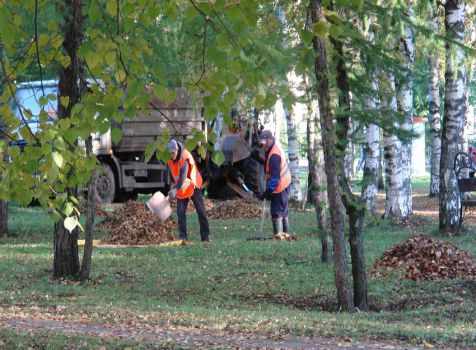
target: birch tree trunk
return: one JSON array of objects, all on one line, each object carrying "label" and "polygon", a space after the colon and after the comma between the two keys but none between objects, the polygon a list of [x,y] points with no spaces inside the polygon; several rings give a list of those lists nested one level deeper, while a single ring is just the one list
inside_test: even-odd
[{"label": "birch tree trunk", "polygon": [[[433,52],[428,55],[428,60],[430,72],[429,79],[429,111],[430,133],[430,148],[431,152],[430,161],[430,191],[429,196],[432,197],[438,196],[439,192],[440,165],[441,147],[441,119],[439,110],[440,108],[439,80],[439,56],[437,52]],[[438,34],[439,31],[438,16],[436,13],[433,22],[433,27]]]},{"label": "birch tree trunk", "polygon": [[[470,140],[473,128],[473,121],[470,115],[470,110],[467,105],[465,112],[463,131],[463,140],[462,151],[467,153],[469,152]],[[468,101],[470,94],[470,89],[468,85],[469,84],[465,84],[465,101]],[[468,172],[468,177],[469,175],[469,170]]]},{"label": "birch tree trunk", "polygon": [[283,106],[284,108],[284,112],[287,124],[288,150],[288,157],[289,163],[288,163],[291,175],[290,199],[297,201],[302,201],[302,191],[300,183],[299,155],[299,147],[296,132],[296,125],[293,114],[289,110],[287,106]]},{"label": "birch tree trunk", "polygon": [[453,166],[454,157],[462,146],[462,137],[466,107],[465,86],[464,50],[457,44],[462,44],[465,32],[465,1],[446,1],[445,8],[445,28],[448,39],[445,46],[445,97],[444,116],[442,132],[439,204],[439,230],[443,233],[458,233],[459,221],[460,198]]},{"label": "birch tree trunk", "polygon": [[332,241],[327,228],[327,220],[326,215],[327,201],[326,180],[324,166],[324,159],[321,136],[317,131],[319,123],[319,115],[318,110],[313,110],[310,105],[308,109],[309,113],[307,120],[307,128],[308,158],[310,184],[309,188],[312,202],[315,208],[316,212],[317,225],[321,242],[321,261],[327,263],[332,261]]},{"label": "birch tree trunk", "polygon": [[[288,106],[283,103],[283,109],[287,127],[288,151],[288,164],[291,175],[290,195],[290,199],[298,202],[302,200],[302,191],[300,183],[299,154],[299,148],[296,130],[296,124],[293,111],[289,110]],[[288,45],[287,39],[288,27],[283,7],[278,7],[278,17],[283,29],[282,32],[282,46],[286,49]],[[293,79],[296,79],[295,75],[291,71],[287,76],[287,82],[292,84]]]},{"label": "birch tree trunk", "polygon": [[[313,46],[316,54],[315,63],[315,74],[317,81],[317,91],[319,102],[320,119],[327,183],[328,199],[331,218],[331,223],[333,239],[334,262],[338,304],[341,309],[348,311],[353,311],[354,307],[348,281],[347,263],[345,242],[344,219],[342,212],[342,204],[337,176],[335,146],[335,131],[330,101],[330,91],[328,73],[326,41],[314,35],[313,40]],[[321,0],[310,0],[311,13],[312,23],[322,23],[324,16]]]},{"label": "birch tree trunk", "polygon": [[[83,5],[81,0],[65,0],[64,4],[65,12],[64,36],[63,48],[71,60],[69,67],[61,67],[59,75],[58,101],[65,97],[69,98],[68,106],[58,103],[58,118],[65,118],[69,116],[74,105],[79,101],[81,88],[78,85],[81,75],[81,64],[77,53],[83,41],[83,25],[84,17],[82,13],[82,7]],[[64,220],[60,219],[54,226],[54,265],[53,276],[56,278],[61,278],[69,276],[76,276],[79,272],[80,265],[79,261],[77,239],[77,228],[70,233],[64,226]],[[76,194],[76,188],[67,188],[68,196]]]},{"label": "birch tree trunk", "polygon": [[[404,34],[399,41],[399,49],[402,59],[403,70],[402,75],[398,83],[397,96],[399,110],[404,114],[404,121],[400,128],[410,133],[413,129],[413,80],[414,58],[415,49],[414,44],[414,38],[412,29],[407,23]],[[409,216],[412,212],[412,195],[411,172],[412,144],[411,138],[402,140],[401,155],[401,162],[403,181],[401,189],[402,193],[401,199],[404,201],[403,205],[405,208],[404,217]],[[406,14],[409,20],[413,20],[413,1],[410,1],[408,11]]]},{"label": "birch tree trunk", "polygon": [[[354,166],[354,160],[355,148],[354,142],[350,139],[346,141],[348,142],[345,152],[344,159],[344,170],[346,178],[350,181],[355,175]],[[350,122],[350,128],[351,133],[355,130],[355,126],[353,121],[351,119]]]},{"label": "birch tree trunk", "polygon": [[[366,208],[372,213],[375,213],[376,209],[376,202],[378,190],[378,185],[380,165],[380,128],[374,124],[368,124],[366,128],[364,148],[365,160],[363,175],[362,200],[366,203]],[[377,107],[377,102],[375,98],[371,96],[367,97],[366,107],[370,110],[375,110]],[[371,83],[372,89],[376,94],[377,91],[377,82],[374,74],[372,74],[372,79]]]},{"label": "birch tree trunk", "polygon": [[[406,198],[403,189],[402,159],[400,157],[402,146],[401,142],[397,136],[386,131],[383,132],[384,145],[384,165],[385,171],[386,193],[385,218],[391,217],[406,218],[409,214]],[[383,97],[381,101],[381,109],[389,111],[390,118],[392,118],[391,114],[397,112],[397,103],[395,91],[395,82],[393,74],[388,74],[387,79],[383,79],[381,88],[381,93]],[[398,127],[397,123],[393,123],[395,127]]]},{"label": "birch tree trunk", "polygon": [[[439,85],[440,81],[439,76],[439,67],[440,63],[439,54],[436,49],[428,54],[429,76],[429,112],[430,134],[430,186],[429,197],[435,197],[439,195],[440,177],[441,140],[441,127],[440,104],[440,100]],[[432,24],[435,34],[439,34],[439,22],[438,5],[436,1],[432,1],[433,15]]]}]

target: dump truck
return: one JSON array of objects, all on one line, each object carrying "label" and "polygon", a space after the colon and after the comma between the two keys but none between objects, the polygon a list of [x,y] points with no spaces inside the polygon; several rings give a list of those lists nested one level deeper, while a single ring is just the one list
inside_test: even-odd
[{"label": "dump truck", "polygon": [[[166,130],[174,139],[184,142],[193,135],[194,130],[201,130],[206,136],[210,127],[203,115],[203,107],[194,103],[184,89],[176,89],[176,99],[169,104],[156,97],[152,97],[148,109],[138,111],[136,116],[113,125],[122,130],[123,138],[119,143],[113,143],[110,130],[102,135],[96,133],[93,137],[93,151],[99,160],[103,170],[96,181],[96,200],[101,203],[121,202],[135,198],[141,193],[167,192],[170,186],[170,180],[167,169],[167,165],[153,157],[149,162],[145,162],[145,148]],[[221,148],[226,160],[220,167],[211,162],[209,153],[203,160],[196,152],[192,151],[204,181],[209,198],[228,199],[236,196],[248,197],[264,192],[265,176],[262,151],[258,149],[258,138],[259,130],[255,127],[225,135],[221,139]],[[24,100],[27,95],[31,105],[42,95],[41,84],[34,82],[18,85],[17,96],[21,105]],[[57,83],[55,88],[55,82],[48,82],[52,92],[57,90]],[[35,106],[30,106],[31,111],[36,110]]]}]

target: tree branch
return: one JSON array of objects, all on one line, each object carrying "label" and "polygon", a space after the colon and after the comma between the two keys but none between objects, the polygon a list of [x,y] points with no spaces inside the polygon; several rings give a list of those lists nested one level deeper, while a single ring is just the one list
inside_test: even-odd
[{"label": "tree branch", "polygon": [[149,105],[160,114],[171,124],[175,131],[175,134],[173,135],[178,135],[179,133],[179,132],[173,122],[160,110],[160,108],[155,105],[151,102],[149,102]]},{"label": "tree branch", "polygon": [[199,78],[194,84],[194,85],[198,85],[198,84],[202,79],[204,76],[206,72],[205,56],[206,48],[207,32],[207,28],[208,22],[206,18],[204,18],[205,22],[204,30],[203,35],[203,39],[202,58],[201,66],[202,64],[202,70],[201,74]]},{"label": "tree branch", "polygon": [[38,0],[35,0],[35,8],[34,25],[35,39],[36,53],[37,61],[39,69],[40,81],[41,89],[44,95],[43,79],[41,63],[40,58],[39,48],[38,39]]},{"label": "tree branch", "polygon": [[21,118],[24,124],[28,130],[30,134],[35,140],[36,142],[40,142],[36,136],[32,131],[29,125],[28,126],[28,121],[25,117],[22,110],[21,105],[18,100],[15,94],[15,91],[12,86],[12,82],[11,79],[6,70],[5,63],[2,55],[0,53],[0,62],[4,76],[5,80],[7,83],[10,92],[15,102],[19,107],[19,110]]}]

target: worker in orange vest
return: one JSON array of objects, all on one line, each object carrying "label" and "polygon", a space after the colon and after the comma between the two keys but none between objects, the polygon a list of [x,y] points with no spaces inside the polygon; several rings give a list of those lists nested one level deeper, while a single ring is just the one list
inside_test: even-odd
[{"label": "worker in orange vest", "polygon": [[281,232],[289,233],[288,204],[290,192],[291,176],[285,154],[281,147],[277,144],[271,131],[267,130],[263,130],[260,135],[260,142],[265,148],[266,182],[266,191],[262,194],[261,199],[271,199],[271,206],[270,208],[273,226],[273,231],[275,235]]},{"label": "worker in orange vest", "polygon": [[171,153],[171,157],[168,163],[168,167],[173,184],[169,193],[169,198],[177,197],[177,211],[179,230],[179,238],[184,239],[188,239],[186,224],[186,210],[190,197],[197,212],[199,221],[201,238],[202,241],[210,242],[209,224],[206,215],[203,196],[201,188],[202,184],[202,179],[192,154],[185,148],[183,144],[174,140],[170,140],[167,145],[167,149]]}]

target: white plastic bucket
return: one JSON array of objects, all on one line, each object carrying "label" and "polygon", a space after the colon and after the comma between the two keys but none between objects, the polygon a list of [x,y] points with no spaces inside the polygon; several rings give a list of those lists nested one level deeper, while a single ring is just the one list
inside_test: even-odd
[{"label": "white plastic bucket", "polygon": [[149,199],[146,204],[150,211],[160,218],[160,220],[163,221],[167,220],[170,216],[172,212],[168,199],[164,196],[162,192],[158,191]]}]

